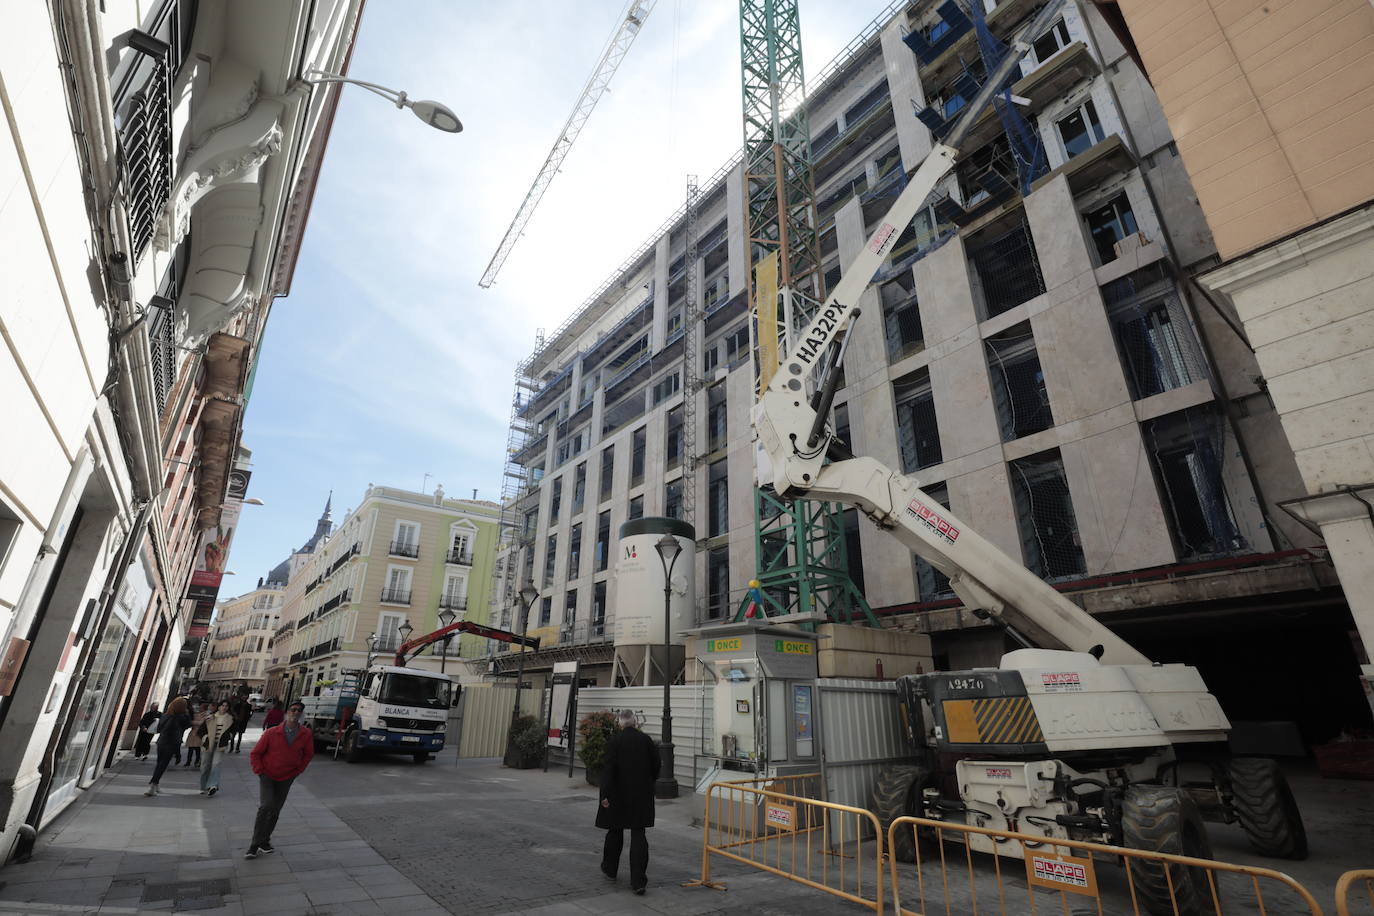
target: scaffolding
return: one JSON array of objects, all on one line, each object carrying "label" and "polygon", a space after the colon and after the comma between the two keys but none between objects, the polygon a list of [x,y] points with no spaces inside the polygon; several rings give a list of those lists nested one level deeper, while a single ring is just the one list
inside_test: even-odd
[{"label": "scaffolding", "polygon": [[[532,546],[532,533],[526,530],[521,509],[522,500],[529,494],[532,484],[521,455],[535,437],[536,431],[533,420],[526,415],[526,408],[539,387],[537,381],[529,373],[531,360],[523,360],[516,366],[500,496],[500,513],[492,585],[490,590],[488,622],[506,629],[512,629],[512,610],[518,603],[521,552]],[[487,641],[488,655],[492,654],[498,646],[507,651],[510,644]],[[537,335],[536,351],[543,343],[543,329]]]},{"label": "scaffolding", "polygon": [[[797,0],[740,0],[746,220],[747,292],[751,318],[756,392],[765,389],[779,352],[786,353],[791,335],[808,322],[825,295],[820,255],[809,120],[803,101],[805,89]],[[756,611],[766,616],[819,612],[838,622],[862,620],[876,626],[877,620],[849,574],[842,509],[838,504],[782,499],[766,488],[755,489],[756,578],[763,601]],[[756,601],[751,588],[738,609],[737,619],[742,619]],[[766,265],[776,260],[776,282],[764,280]]]},{"label": "scaffolding", "polygon": [[684,307],[685,313],[683,347],[683,390],[681,439],[682,471],[680,500],[682,520],[691,525],[695,520],[695,508],[697,448],[696,403],[702,384],[698,342],[702,315],[699,301],[700,293],[697,280],[699,188],[696,175],[688,175],[686,182],[685,260],[687,272]]}]

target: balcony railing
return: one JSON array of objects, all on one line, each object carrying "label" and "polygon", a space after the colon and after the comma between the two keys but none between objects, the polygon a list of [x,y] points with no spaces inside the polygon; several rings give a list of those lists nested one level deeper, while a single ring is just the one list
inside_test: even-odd
[{"label": "balcony railing", "polygon": [[464,566],[469,566],[473,565],[473,553],[469,550],[451,550],[446,553],[446,562],[450,564]]},{"label": "balcony railing", "polygon": [[[177,369],[177,355],[175,333],[174,302],[154,296],[148,312],[149,316],[150,367],[159,414],[165,409],[167,400],[175,385]],[[167,307],[157,307],[157,302],[166,302]]]},{"label": "balcony railing", "polygon": [[440,598],[438,605],[439,609],[445,609],[457,611],[467,610],[468,602],[467,596],[454,596],[446,595]]},{"label": "balcony railing", "polygon": [[381,591],[380,600],[384,603],[399,604],[408,606],[411,601],[411,590],[407,589],[399,589],[385,588]]},{"label": "balcony railing", "polygon": [[360,545],[356,543],[348,550],[334,561],[324,574],[324,578],[330,576],[346,563],[353,557],[360,553]]},{"label": "balcony railing", "polygon": [[399,648],[402,643],[398,636],[380,637],[373,645],[372,650],[374,654],[387,652],[392,654]]},{"label": "balcony railing", "polygon": [[418,543],[414,543],[407,541],[391,541],[389,547],[389,555],[393,556],[411,558],[418,558],[419,552],[419,548]]}]

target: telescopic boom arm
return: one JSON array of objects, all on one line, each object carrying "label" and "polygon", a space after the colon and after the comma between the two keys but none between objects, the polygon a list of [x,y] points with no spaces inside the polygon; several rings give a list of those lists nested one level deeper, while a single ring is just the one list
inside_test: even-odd
[{"label": "telescopic boom arm", "polygon": [[827,458],[843,454],[825,424],[838,377],[845,336],[858,311],[855,305],[903,231],[960,157],[960,146],[978,116],[1014,70],[1034,39],[1051,24],[1063,0],[1051,0],[1020,33],[944,141],[935,145],[808,326],[789,342],[789,351],[754,409],[754,427],[759,440],[759,484],[771,484],[781,496],[838,501],[858,508],[949,578],[953,590],[970,609],[984,611],[1041,647],[1093,652],[1106,664],[1149,664],[1149,660],[1087,613],[962,522],[919,489],[913,481],[870,458],[847,458],[826,465]]},{"label": "telescopic boom arm", "polygon": [[426,646],[457,633],[470,633],[487,638],[529,647],[537,650],[540,643],[539,637],[525,636],[511,632],[467,621],[457,621],[449,625],[427,634],[413,638],[399,647],[396,652],[395,663],[396,667],[404,667],[409,659],[415,656]]}]

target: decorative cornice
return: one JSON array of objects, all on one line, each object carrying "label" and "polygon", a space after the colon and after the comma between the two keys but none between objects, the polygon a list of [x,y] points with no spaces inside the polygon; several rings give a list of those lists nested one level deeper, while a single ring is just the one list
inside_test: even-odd
[{"label": "decorative cornice", "polygon": [[1298,234],[1233,259],[1197,278],[1208,288],[1233,295],[1255,284],[1288,272],[1312,259],[1325,256],[1374,236],[1374,205],[1368,205],[1357,210],[1315,225]]}]

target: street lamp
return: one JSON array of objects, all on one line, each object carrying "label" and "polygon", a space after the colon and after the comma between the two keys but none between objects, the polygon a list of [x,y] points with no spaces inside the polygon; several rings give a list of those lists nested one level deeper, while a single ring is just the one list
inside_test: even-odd
[{"label": "street lamp", "polygon": [[[520,646],[520,654],[517,667],[517,682],[515,698],[510,725],[508,730],[506,760],[509,766],[513,753],[512,741],[514,734],[514,726],[520,712],[520,700],[523,687],[523,674],[526,651],[523,641]],[[526,580],[519,591],[518,596],[522,609],[521,634],[523,638],[527,633],[529,612],[540,593],[531,580]]]},{"label": "street lamp", "polygon": [[681,550],[681,545],[674,536],[666,533],[654,544],[664,572],[664,657],[662,674],[664,685],[661,740],[660,745],[660,774],[655,783],[655,797],[662,799],[678,797],[679,788],[673,772],[673,747],[670,691],[671,679],[670,674],[672,653],[670,635],[671,574]]},{"label": "street lamp", "polygon": [[400,655],[400,648],[409,642],[412,633],[414,629],[407,617],[398,628],[398,632],[400,639],[400,644],[397,648],[397,654]]},{"label": "street lamp", "polygon": [[452,110],[438,102],[430,100],[410,100],[406,92],[395,90],[373,83],[348,78],[322,70],[313,69],[302,75],[303,81],[311,84],[334,83],[346,83],[359,86],[390,101],[398,108],[410,108],[418,118],[433,127],[444,132],[457,133],[463,130],[462,124]]},{"label": "street lamp", "polygon": [[[441,628],[447,627],[453,624],[457,616],[450,608],[444,608],[439,612],[438,617]],[[443,639],[443,646],[441,658],[441,674],[446,672],[446,658],[452,637],[452,634],[446,634]]]},{"label": "street lamp", "polygon": [[[539,598],[539,592],[532,581],[527,580],[518,592],[522,607],[521,636],[526,636],[530,611],[534,603]],[[520,656],[517,669],[517,684],[515,708],[513,713],[512,722],[519,712],[520,695],[523,685],[523,672],[526,650],[526,645],[522,642]]]},{"label": "street lamp", "polygon": [[365,664],[365,668],[370,668],[373,660],[374,652],[373,652],[377,637],[375,632],[371,632],[365,639],[365,643],[367,647],[367,655]]}]

